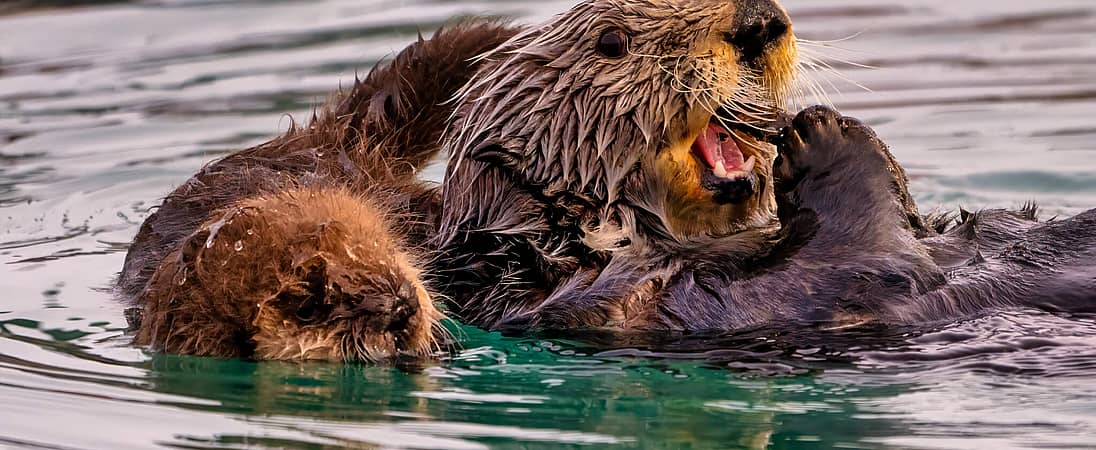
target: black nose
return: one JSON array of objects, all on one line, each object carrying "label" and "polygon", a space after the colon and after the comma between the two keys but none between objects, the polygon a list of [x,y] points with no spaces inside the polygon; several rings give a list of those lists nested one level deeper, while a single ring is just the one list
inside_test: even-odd
[{"label": "black nose", "polygon": [[782,9],[772,0],[742,0],[735,13],[733,29],[725,33],[724,40],[738,48],[743,62],[749,63],[754,61],[764,54],[769,44],[780,39],[790,31],[790,19]]},{"label": "black nose", "polygon": [[415,315],[419,313],[419,302],[417,288],[414,284],[409,281],[404,281],[400,285],[391,303],[391,311],[389,311],[389,321],[386,327],[386,331],[405,331],[410,321]]}]

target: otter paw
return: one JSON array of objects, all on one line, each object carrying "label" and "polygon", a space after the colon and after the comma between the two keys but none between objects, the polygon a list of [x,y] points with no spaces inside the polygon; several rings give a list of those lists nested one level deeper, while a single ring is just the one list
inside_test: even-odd
[{"label": "otter paw", "polygon": [[800,188],[803,180],[812,180],[811,189],[824,191],[829,189],[850,190],[850,183],[861,187],[889,189],[894,177],[890,164],[889,151],[871,128],[857,119],[841,115],[833,109],[817,105],[801,112],[774,139],[779,154],[774,164],[774,176],[778,193],[787,193]]},{"label": "otter paw", "polygon": [[778,151],[774,172],[778,187],[792,188],[804,177],[824,177],[847,168],[862,169],[866,164],[877,165],[882,175],[890,176],[882,156],[887,154],[886,148],[871,128],[857,119],[840,115],[836,110],[823,106],[814,106],[799,113],[787,127],[783,128],[775,139]]}]

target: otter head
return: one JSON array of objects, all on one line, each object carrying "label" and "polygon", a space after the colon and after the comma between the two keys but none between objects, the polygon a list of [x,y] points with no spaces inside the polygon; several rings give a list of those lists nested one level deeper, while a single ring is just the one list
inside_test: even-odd
[{"label": "otter head", "polygon": [[451,153],[450,176],[470,159],[506,165],[524,182],[548,192],[574,192],[593,205],[598,230],[611,223],[632,238],[652,233],[681,240],[698,235],[720,235],[771,222],[774,210],[771,173],[775,150],[756,136],[776,119],[796,72],[796,45],[787,13],[773,0],[588,0],[543,24],[520,34],[483,57],[483,67],[463,91],[447,144]]},{"label": "otter head", "polygon": [[[419,276],[415,263],[390,231],[388,220],[372,202],[341,191],[317,191],[301,189],[254,201],[246,206],[263,212],[262,223],[248,224],[258,237],[251,240],[284,240],[271,249],[293,249],[287,254],[278,255],[276,264],[268,269],[268,277],[273,274],[272,292],[258,300],[252,321],[255,352],[264,359],[314,359],[364,361],[390,360],[402,356],[425,356],[434,350],[434,331],[444,332],[438,322],[442,315],[435,307]],[[260,255],[248,260],[261,260]]]},{"label": "otter head", "polygon": [[265,360],[314,360],[387,361],[402,356],[426,356],[435,350],[435,332],[445,333],[438,322],[443,316],[434,306],[404,245],[393,237],[387,220],[375,203],[342,190],[299,188],[250,198],[210,218],[161,264],[145,293],[136,342],[173,353],[224,356],[249,356]]}]

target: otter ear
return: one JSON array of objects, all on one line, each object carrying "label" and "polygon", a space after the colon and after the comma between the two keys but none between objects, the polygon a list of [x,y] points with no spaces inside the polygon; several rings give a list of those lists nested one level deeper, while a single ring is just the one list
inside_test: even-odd
[{"label": "otter ear", "polygon": [[324,320],[329,317],[335,306],[328,301],[328,266],[326,258],[321,255],[315,255],[294,266],[291,279],[283,281],[281,288],[272,303],[284,314],[286,318],[291,318],[305,324],[314,323]]},{"label": "otter ear", "polygon": [[469,158],[476,161],[506,169],[512,171],[517,171],[519,164],[522,159],[521,154],[496,143],[488,143],[477,147],[468,154]]}]

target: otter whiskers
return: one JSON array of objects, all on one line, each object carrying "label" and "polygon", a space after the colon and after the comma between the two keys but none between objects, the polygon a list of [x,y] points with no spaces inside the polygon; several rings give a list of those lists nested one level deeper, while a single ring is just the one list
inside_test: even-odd
[{"label": "otter whiskers", "polygon": [[[713,51],[708,53],[692,57],[680,55],[646,55],[633,53],[634,55],[658,60],[660,69],[670,76],[670,86],[676,93],[691,94],[693,102],[701,107],[726,126],[732,123],[762,131],[767,131],[746,120],[736,120],[717,114],[720,109],[733,113],[735,117],[750,119],[757,122],[769,122],[774,119],[779,110],[775,104],[775,95],[770,94],[760,75],[744,70],[733,70],[717,58]],[[662,63],[670,59],[674,61],[672,66]],[[740,141],[745,142],[749,141],[736,134]]]},{"label": "otter whiskers", "polygon": [[806,101],[807,97],[803,91],[804,87],[809,91],[815,102],[827,104],[833,103],[829,95],[819,79],[823,79],[834,93],[840,94],[841,90],[827,74],[838,78],[867,92],[871,92],[871,89],[858,82],[833,66],[830,61],[854,67],[866,69],[876,68],[833,55],[833,51],[851,53],[852,51],[833,44],[856,38],[856,34],[842,39],[830,41],[815,41],[803,39],[797,39],[800,46],[800,58],[797,64],[797,70],[801,76],[795,87],[799,95],[800,106],[807,106]]},{"label": "otter whiskers", "polygon": [[[763,77],[759,74],[744,68],[735,70],[720,62],[712,53],[696,58],[693,62],[694,68],[692,72],[701,88],[693,89],[689,92],[696,95],[696,102],[736,138],[738,142],[756,151],[763,151],[762,147],[735,131],[743,127],[762,132],[770,132],[756,124],[761,123],[770,123],[775,120],[780,111],[777,105],[780,96],[768,89]],[[730,117],[720,111],[732,113]]]}]

